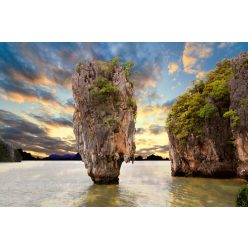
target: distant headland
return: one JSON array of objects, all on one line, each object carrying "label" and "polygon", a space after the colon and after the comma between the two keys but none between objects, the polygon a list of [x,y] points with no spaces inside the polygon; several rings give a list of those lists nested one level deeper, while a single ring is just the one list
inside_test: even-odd
[{"label": "distant headland", "polygon": [[[59,154],[52,154],[47,157],[42,158],[33,156],[31,153],[26,152],[21,149],[18,149],[18,151],[21,155],[22,156],[22,160],[51,160],[49,161],[57,160],[76,160],[80,161],[81,159],[81,157],[79,153],[71,154],[57,155]],[[135,157],[135,161],[156,161],[162,160],[169,161],[169,158],[164,158],[160,156],[152,154],[146,157],[139,156]]]}]

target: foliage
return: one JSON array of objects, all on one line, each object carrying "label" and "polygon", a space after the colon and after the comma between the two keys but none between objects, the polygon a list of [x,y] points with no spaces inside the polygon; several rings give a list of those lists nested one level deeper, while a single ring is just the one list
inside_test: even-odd
[{"label": "foliage", "polygon": [[129,80],[131,75],[131,69],[133,68],[134,64],[134,62],[133,61],[129,61],[127,62],[126,62],[122,64],[124,68],[125,73],[127,80]]},{"label": "foliage", "polygon": [[128,103],[127,104],[129,108],[133,109],[135,106],[136,105],[136,101],[134,97],[132,97],[128,99]]},{"label": "foliage", "polygon": [[112,128],[115,124],[115,120],[113,116],[107,116],[103,118],[103,125],[112,126]]},{"label": "foliage", "polygon": [[239,117],[236,111],[231,109],[230,110],[224,113],[223,117],[226,118],[230,118],[231,122],[231,126],[234,127],[238,125],[239,123],[240,118]]},{"label": "foliage", "polygon": [[246,106],[247,108],[248,104],[248,98],[244,98],[240,100],[240,105]]},{"label": "foliage", "polygon": [[166,128],[170,131],[183,143],[186,138],[191,134],[193,134],[198,137],[202,136],[205,123],[211,119],[215,113],[219,111],[217,106],[221,103],[221,107],[228,109],[230,100],[229,92],[228,83],[233,76],[231,64],[230,60],[225,60],[220,63],[218,63],[216,69],[209,72],[206,76],[205,80],[197,80],[193,81],[194,86],[187,91],[187,92],[180,96],[177,100],[172,106],[167,119],[166,124]]},{"label": "foliage", "polygon": [[81,61],[80,61],[76,64],[76,72],[79,73],[80,73],[80,68],[82,64],[83,66],[83,62]]},{"label": "foliage", "polygon": [[201,118],[208,119],[212,117],[215,112],[217,112],[217,108],[211,103],[206,103],[203,107],[202,106],[198,112],[198,116]]},{"label": "foliage", "polygon": [[[96,80],[95,80],[93,85],[91,89],[89,90],[92,90],[92,96],[97,98],[101,98],[106,96],[114,94],[117,94],[119,91],[118,87],[114,85],[105,78],[101,76]],[[99,99],[101,100],[103,99]]]},{"label": "foliage", "polygon": [[[102,118],[102,126],[110,126],[114,127],[117,122],[118,125],[118,121],[114,117],[115,112],[117,111],[121,103],[121,97],[123,97],[118,86],[113,83],[113,75],[118,67],[122,67],[124,69],[127,80],[132,84],[129,79],[131,75],[131,70],[134,63],[130,62],[120,63],[121,57],[115,57],[108,61],[97,61],[100,68],[99,72],[100,76],[95,80],[93,82],[89,90],[90,96],[92,100],[92,103],[98,106],[99,114]],[[133,97],[129,97],[127,101],[128,108],[134,109],[136,105],[136,101]],[[107,109],[104,115],[103,108]],[[100,109],[99,106],[103,106]]]},{"label": "foliage", "polygon": [[124,68],[125,75],[127,80],[129,81],[130,80],[131,72],[132,69],[134,65],[134,62],[132,61],[122,62],[122,63],[120,62],[121,58],[121,57],[118,56],[113,58],[108,62],[109,64],[109,71],[112,71],[112,74],[116,66],[120,65],[121,66]]},{"label": "foliage", "polygon": [[120,56],[117,56],[115,57],[110,60],[111,64],[115,66],[118,65],[121,58]]},{"label": "foliage", "polygon": [[244,185],[240,190],[237,197],[236,201],[236,205],[239,207],[248,207],[248,185]]}]

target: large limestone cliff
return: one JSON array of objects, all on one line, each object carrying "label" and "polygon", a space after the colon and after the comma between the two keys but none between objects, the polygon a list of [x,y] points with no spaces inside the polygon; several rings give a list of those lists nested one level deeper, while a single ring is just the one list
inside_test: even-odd
[{"label": "large limestone cliff", "polygon": [[238,125],[234,125],[232,129],[233,135],[235,140],[237,157],[238,163],[238,171],[237,169],[238,176],[243,177],[248,179],[248,53],[243,53],[237,58],[233,59],[233,66],[232,68],[234,72],[234,76],[230,83],[230,97],[231,103],[230,108],[237,113],[238,121]]},{"label": "large limestone cliff", "polygon": [[234,177],[238,176],[248,178],[248,91],[248,53],[243,53],[239,57],[232,59],[223,61],[218,64],[215,70],[209,72],[204,80],[196,81],[194,86],[176,100],[171,109],[167,121],[167,127],[170,146],[169,153],[170,153],[172,176],[179,176],[225,177]]},{"label": "large limestone cliff", "polygon": [[19,153],[17,149],[16,149],[10,144],[5,141],[0,137],[0,162],[21,162],[22,158],[20,153]]},{"label": "large limestone cliff", "polygon": [[72,88],[75,101],[75,109],[73,121],[74,133],[77,141],[78,149],[89,175],[94,182],[100,184],[105,184],[118,183],[121,165],[123,161],[128,162],[134,160],[135,148],[134,136],[135,132],[135,119],[137,108],[134,98],[134,91],[132,82],[129,80],[131,65],[130,62],[122,65],[114,59],[108,62],[94,60],[83,63],[79,63],[75,72],[72,77]]}]

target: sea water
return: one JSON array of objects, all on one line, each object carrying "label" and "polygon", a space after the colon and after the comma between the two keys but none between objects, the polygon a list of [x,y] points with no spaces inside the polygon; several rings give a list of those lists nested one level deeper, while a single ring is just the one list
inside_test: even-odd
[{"label": "sea water", "polygon": [[123,163],[121,168],[120,181],[119,185],[94,185],[88,175],[83,163],[80,161],[24,161],[20,163],[0,163],[0,206],[40,206],[44,207],[49,206],[55,207],[64,206],[72,206],[76,207],[93,206],[99,207],[104,206],[109,207],[128,206],[132,207],[159,206],[163,207],[170,206],[235,206],[236,196],[241,185],[245,183],[242,179],[218,179],[196,178],[171,177],[170,161],[135,161],[134,164],[128,163]]}]

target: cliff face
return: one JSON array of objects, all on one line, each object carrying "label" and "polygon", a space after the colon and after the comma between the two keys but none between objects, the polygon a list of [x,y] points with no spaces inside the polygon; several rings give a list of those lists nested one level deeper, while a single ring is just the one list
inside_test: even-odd
[{"label": "cliff face", "polygon": [[236,176],[247,177],[248,173],[248,134],[247,136],[248,127],[247,123],[248,113],[248,54],[245,53],[234,59],[223,61],[217,65],[216,69],[208,73],[204,81],[195,82],[195,86],[183,95],[178,98],[176,103],[172,107],[167,120],[167,127],[170,144],[170,153],[172,176],[191,176],[214,177],[234,177]]},{"label": "cliff face", "polygon": [[134,94],[133,85],[129,80],[131,64],[122,65],[116,60],[105,62],[95,60],[87,62],[78,64],[76,72],[72,75],[72,88],[75,101],[75,109],[73,121],[74,132],[80,154],[90,177],[95,183],[104,184],[118,183],[121,165],[123,161],[128,162],[134,159],[135,149],[134,137],[135,131],[135,119],[137,108],[136,103],[133,97]]},{"label": "cliff face", "polygon": [[2,139],[0,137],[0,162],[21,162],[21,156],[17,150],[10,144],[6,142]]},{"label": "cliff face", "polygon": [[234,76],[230,83],[230,90],[231,108],[236,112],[239,119],[238,121],[239,123],[232,128],[233,135],[235,140],[237,156],[238,162],[239,160],[237,174],[241,177],[248,178],[248,53],[244,53],[237,58],[233,60],[233,66]]}]

